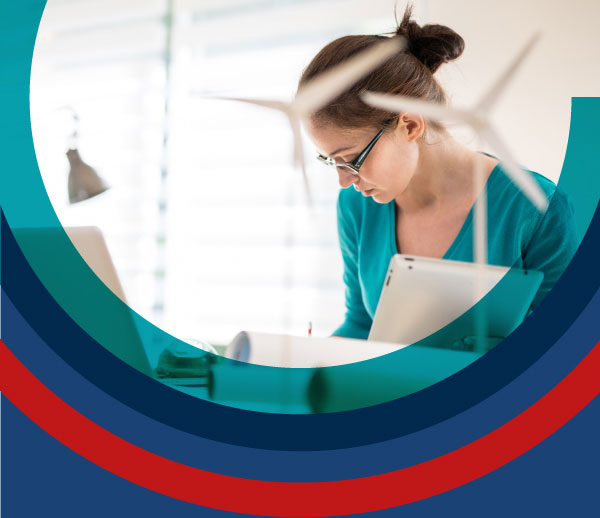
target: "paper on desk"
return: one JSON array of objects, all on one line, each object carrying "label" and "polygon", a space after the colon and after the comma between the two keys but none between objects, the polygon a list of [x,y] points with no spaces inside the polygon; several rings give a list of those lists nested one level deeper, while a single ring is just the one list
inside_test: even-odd
[{"label": "paper on desk", "polygon": [[232,341],[227,348],[225,357],[248,363],[276,367],[310,368],[334,366],[363,361],[399,350],[406,345],[336,337],[302,337],[259,332],[241,331]]}]

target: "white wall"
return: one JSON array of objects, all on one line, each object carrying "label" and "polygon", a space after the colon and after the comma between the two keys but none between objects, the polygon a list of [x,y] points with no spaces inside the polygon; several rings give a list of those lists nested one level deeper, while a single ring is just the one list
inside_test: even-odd
[{"label": "white wall", "polygon": [[521,163],[556,181],[561,171],[569,133],[571,96],[600,96],[600,32],[597,25],[600,18],[600,2],[596,0],[575,0],[567,2],[559,0],[427,0],[416,4],[424,4],[423,17],[431,22],[447,25],[457,31],[466,41],[466,50],[459,60],[442,68],[439,76],[455,104],[472,105],[530,36],[537,31],[542,31],[541,39],[493,113],[493,119]]}]

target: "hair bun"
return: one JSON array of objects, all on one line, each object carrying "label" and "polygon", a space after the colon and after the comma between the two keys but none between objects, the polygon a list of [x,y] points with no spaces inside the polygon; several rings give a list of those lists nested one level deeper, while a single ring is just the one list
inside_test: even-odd
[{"label": "hair bun", "polygon": [[434,74],[442,64],[458,58],[462,54],[465,44],[463,38],[450,28],[442,25],[430,24],[422,26],[410,19],[412,14],[412,7],[410,4],[406,9],[401,23],[397,27],[396,34],[407,38],[408,50]]}]

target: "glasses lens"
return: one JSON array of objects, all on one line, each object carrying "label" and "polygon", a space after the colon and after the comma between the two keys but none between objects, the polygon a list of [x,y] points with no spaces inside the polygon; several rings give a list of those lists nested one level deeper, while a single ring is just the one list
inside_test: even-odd
[{"label": "glasses lens", "polygon": [[336,163],[332,158],[321,156],[323,155],[318,155],[317,158],[319,161],[331,167],[336,167]]},{"label": "glasses lens", "polygon": [[349,173],[355,175],[357,174],[357,171],[348,165],[344,164],[341,164],[336,166],[338,171],[344,172],[345,173]]},{"label": "glasses lens", "polygon": [[353,174],[357,174],[357,171],[348,164],[335,162],[332,158],[321,156],[323,155],[318,155],[317,158],[319,161],[331,167],[335,167],[339,171],[348,173]]}]

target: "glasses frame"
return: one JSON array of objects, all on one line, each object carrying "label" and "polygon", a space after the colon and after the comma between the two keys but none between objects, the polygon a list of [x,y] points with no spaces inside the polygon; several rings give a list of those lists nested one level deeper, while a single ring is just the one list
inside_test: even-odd
[{"label": "glasses frame", "polygon": [[331,167],[335,167],[336,169],[341,168],[348,171],[347,172],[354,175],[358,175],[360,171],[360,168],[375,145],[385,132],[387,128],[382,128],[371,141],[359,154],[353,161],[338,163],[332,158],[323,156],[320,153],[317,157],[318,160]]}]

